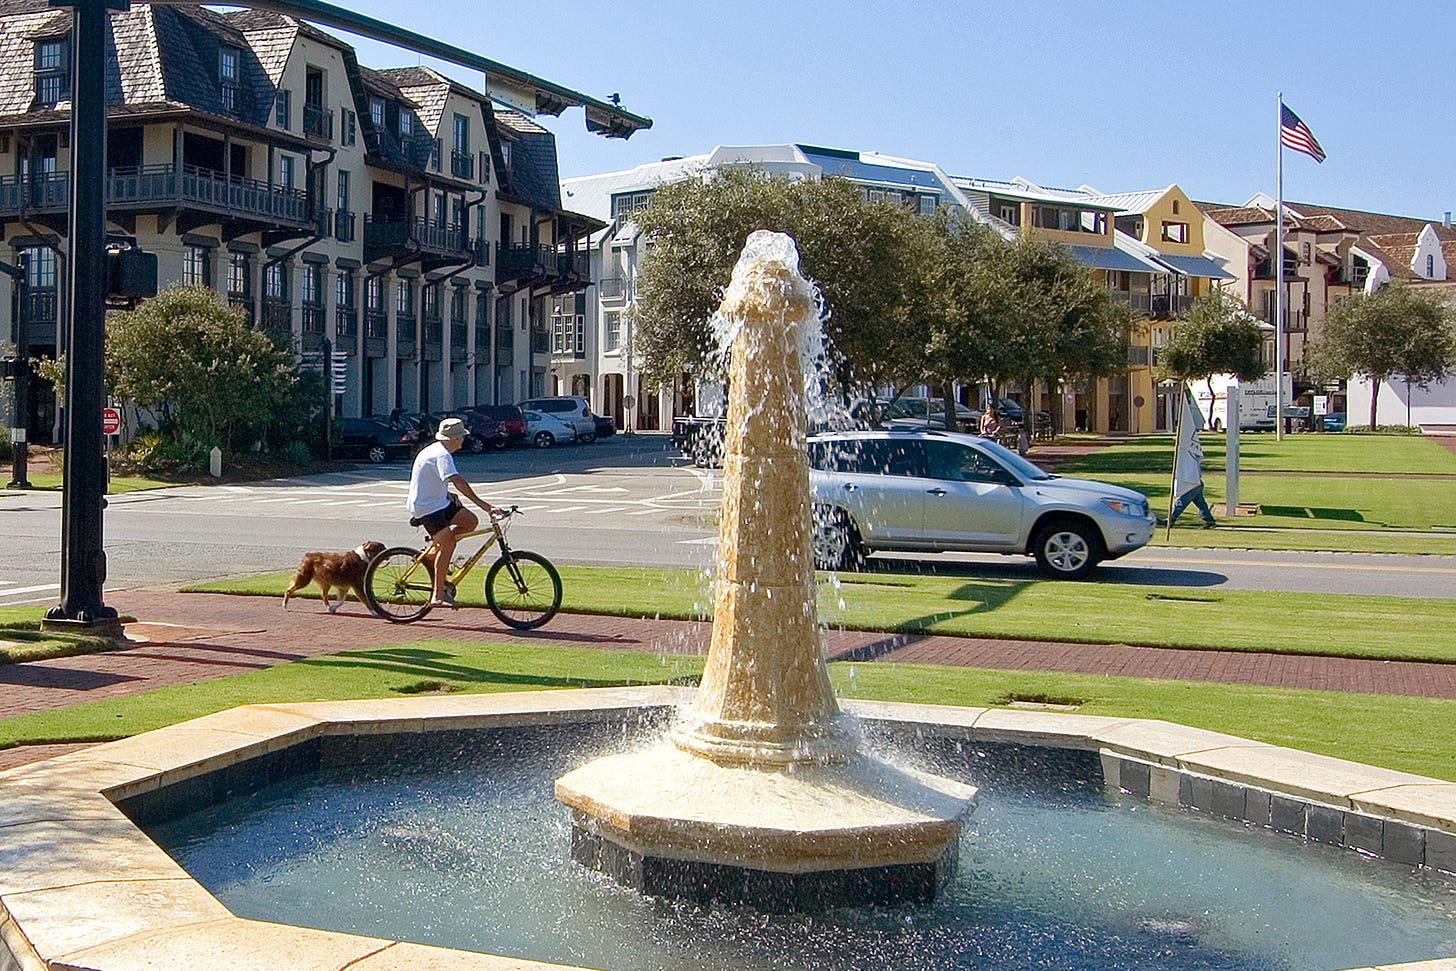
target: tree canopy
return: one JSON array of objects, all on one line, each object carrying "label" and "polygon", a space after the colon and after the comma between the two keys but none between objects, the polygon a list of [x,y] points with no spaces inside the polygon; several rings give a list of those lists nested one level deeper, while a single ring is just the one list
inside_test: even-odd
[{"label": "tree canopy", "polygon": [[1353,294],[1338,301],[1327,313],[1322,334],[1311,350],[1311,365],[1318,374],[1328,377],[1364,376],[1373,384],[1369,419],[1371,428],[1377,427],[1377,406],[1380,384],[1399,375],[1409,384],[1422,388],[1456,370],[1456,324],[1452,308],[1442,297],[1398,282],[1372,294]]},{"label": "tree canopy", "polygon": [[1176,320],[1169,342],[1160,352],[1160,375],[1184,381],[1200,380],[1208,383],[1210,399],[1214,396],[1211,380],[1214,374],[1232,374],[1241,382],[1256,381],[1267,373],[1262,354],[1264,338],[1263,327],[1240,299],[1215,289],[1193,300],[1186,312]]},{"label": "tree canopy", "polygon": [[919,218],[900,206],[866,201],[863,191],[846,180],[834,178],[796,182],[747,169],[726,169],[708,178],[692,178],[658,187],[649,208],[632,216],[651,243],[636,288],[634,347],[647,378],[664,383],[683,371],[699,372],[714,350],[710,321],[749,233],[761,229],[787,233],[796,240],[803,274],[819,286],[828,314],[824,329],[840,381],[873,385],[919,380],[927,327],[924,247],[928,243]]}]

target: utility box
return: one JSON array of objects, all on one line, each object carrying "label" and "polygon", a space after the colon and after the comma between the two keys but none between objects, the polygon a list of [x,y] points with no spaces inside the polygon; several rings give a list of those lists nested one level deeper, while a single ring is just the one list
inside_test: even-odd
[{"label": "utility box", "polygon": [[108,298],[116,300],[137,300],[156,296],[158,289],[158,258],[155,254],[132,248],[108,250],[106,272]]}]

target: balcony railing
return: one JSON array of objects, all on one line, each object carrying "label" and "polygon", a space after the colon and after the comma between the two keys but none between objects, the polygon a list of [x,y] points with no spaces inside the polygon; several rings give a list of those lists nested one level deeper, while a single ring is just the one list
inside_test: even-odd
[{"label": "balcony railing", "polygon": [[22,295],[20,305],[20,319],[23,324],[28,325],[39,323],[53,323],[57,320],[58,308],[58,293],[55,289],[45,288],[26,289]]},{"label": "balcony railing", "polygon": [[333,113],[319,105],[305,104],[303,111],[303,128],[305,136],[323,141],[332,141],[333,133]]},{"label": "balcony railing", "polygon": [[1149,316],[1155,319],[1166,319],[1177,316],[1185,312],[1192,303],[1192,297],[1184,294],[1152,294],[1151,299],[1151,304]]},{"label": "balcony railing", "polygon": [[292,319],[291,306],[287,298],[273,297],[265,297],[263,308],[263,329],[272,332],[286,336],[291,336],[292,330]]},{"label": "balcony railing", "polygon": [[442,343],[443,327],[443,320],[437,316],[426,315],[423,320],[423,342],[433,344],[438,344]]},{"label": "balcony railing", "polygon": [[533,328],[530,333],[530,349],[533,354],[545,354],[550,352],[550,335],[546,330]]},{"label": "balcony railing", "polygon": [[463,260],[475,258],[475,250],[466,233],[458,227],[423,219],[382,220],[366,215],[364,233],[366,261],[371,261],[413,249]]},{"label": "balcony railing", "polygon": [[324,329],[325,309],[322,304],[304,303],[302,307],[301,320],[301,333],[311,335],[323,335]]},{"label": "balcony railing", "polygon": [[[156,165],[133,168],[109,169],[105,185],[108,209],[144,210],[155,207],[192,207],[237,217],[304,226],[309,222],[309,208],[305,193],[249,179],[225,177],[221,172],[188,166]],[[29,211],[64,211],[69,207],[70,179],[68,172],[27,178],[0,177],[0,215],[13,215]]]},{"label": "balcony railing", "polygon": [[451,328],[451,341],[452,351],[458,354],[463,354],[467,348],[468,340],[468,330],[467,325],[460,323],[452,323]]},{"label": "balcony railing", "polygon": [[377,309],[370,309],[365,311],[365,320],[366,338],[383,340],[388,338],[388,319],[385,311]]},{"label": "balcony railing", "polygon": [[244,312],[251,326],[254,322],[254,309],[251,295],[246,293],[228,292],[227,300],[230,307],[240,309]]},{"label": "balcony railing", "polygon": [[[614,277],[599,281],[598,286],[599,297],[604,300],[624,300],[627,296],[627,282],[624,278]],[[1113,291],[1114,300],[1120,295],[1129,296],[1126,292]]]},{"label": "balcony railing", "polygon": [[[1291,332],[1305,331],[1307,327],[1307,319],[1303,310],[1289,308],[1285,308],[1284,319],[1284,332]],[[1271,325],[1275,325],[1277,313],[1276,308],[1272,305],[1266,308],[1264,315],[1265,322]]]},{"label": "balcony railing", "polygon": [[340,338],[356,338],[358,333],[358,314],[355,307],[339,306],[336,310],[336,336]]},{"label": "balcony railing", "polygon": [[514,330],[509,326],[503,326],[497,328],[495,346],[499,357],[508,357],[513,354],[514,344]]},{"label": "balcony railing", "polygon": [[1117,290],[1112,290],[1108,292],[1114,301],[1128,306],[1136,313],[1146,316],[1151,315],[1152,295],[1148,293]]},{"label": "balcony railing", "polygon": [[334,237],[340,242],[352,242],[355,238],[356,215],[352,212],[338,209],[334,214]]},{"label": "balcony railing", "polygon": [[474,179],[474,157],[471,153],[451,152],[451,176],[462,179]]}]

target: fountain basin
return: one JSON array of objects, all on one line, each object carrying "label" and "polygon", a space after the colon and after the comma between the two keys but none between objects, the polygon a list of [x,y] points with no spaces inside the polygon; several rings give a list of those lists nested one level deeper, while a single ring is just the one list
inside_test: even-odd
[{"label": "fountain basin", "polygon": [[[227,967],[231,969],[526,969],[550,967],[536,962],[236,918],[152,842],[116,804],[141,817],[171,804],[197,808],[327,758],[344,765],[384,746],[396,752],[402,743],[429,752],[448,731],[631,720],[643,715],[664,720],[687,696],[676,688],[571,691],[245,707],[0,774],[0,969],[66,966],[111,971],[144,967]],[[851,702],[844,705],[868,724],[894,726],[975,744],[980,741],[1079,751],[1101,765],[1104,784],[1131,796],[1333,844],[1417,866],[1456,871],[1456,785],[1161,722],[1034,712]],[[1433,961],[1415,966],[1437,971],[1451,963]]]},{"label": "fountain basin", "polygon": [[781,910],[823,906],[825,901],[856,905],[930,901],[953,869],[955,842],[977,795],[974,787],[926,773],[896,767],[856,752],[840,762],[782,767],[721,766],[667,742],[644,751],[603,757],[556,780],[556,798],[573,809],[573,858],[643,893],[750,902],[760,909]]}]

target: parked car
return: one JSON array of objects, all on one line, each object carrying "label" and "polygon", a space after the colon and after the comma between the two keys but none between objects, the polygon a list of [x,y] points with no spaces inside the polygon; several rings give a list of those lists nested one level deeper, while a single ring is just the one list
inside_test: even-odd
[{"label": "parked car", "polygon": [[343,418],[341,422],[341,433],[339,441],[334,445],[334,451],[341,457],[355,456],[365,458],[372,463],[408,458],[414,453],[418,443],[418,433],[416,429],[392,425],[388,421],[374,418]]},{"label": "parked car", "polygon": [[[907,429],[945,428],[943,398],[901,398],[881,408],[883,427]],[[978,429],[981,418],[981,411],[956,403],[955,408],[957,430],[973,433]]]},{"label": "parked car", "polygon": [[1084,577],[1101,561],[1117,558],[1149,543],[1155,522],[1145,495],[1119,486],[1049,474],[1007,448],[975,436],[947,432],[878,430],[815,435],[809,439],[812,496],[815,509],[814,553],[817,567],[832,569],[854,568],[868,551],[970,551],[1033,555],[1047,574],[1064,580]]},{"label": "parked car", "polygon": [[587,399],[581,396],[549,396],[529,399],[518,404],[523,411],[532,411],[548,414],[572,425],[576,431],[576,440],[584,444],[593,442],[597,435],[597,427]]},{"label": "parked car", "polygon": [[501,422],[474,409],[456,409],[443,412],[435,413],[430,416],[433,426],[438,427],[439,422],[445,418],[458,418],[465,425],[467,433],[464,449],[473,454],[479,454],[492,447],[503,449],[510,435],[503,428]]},{"label": "parked car", "polygon": [[571,420],[564,420],[552,414],[522,408],[526,424],[526,436],[535,446],[544,448],[560,443],[570,443],[577,440],[576,424]]},{"label": "parked car", "polygon": [[611,418],[599,415],[594,415],[595,429],[595,434],[598,439],[609,437],[615,434],[617,430],[615,421]]},{"label": "parked car", "polygon": [[463,410],[477,413],[487,419],[496,422],[499,430],[499,436],[486,442],[490,448],[504,448],[509,444],[526,440],[527,427],[525,417],[520,407],[512,404],[498,405],[479,404]]},{"label": "parked car", "polygon": [[1343,412],[1329,413],[1322,416],[1322,426],[1324,431],[1335,432],[1345,431],[1347,424],[1347,414]]}]

